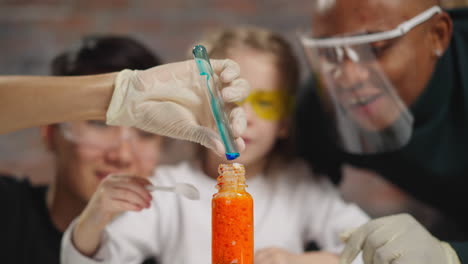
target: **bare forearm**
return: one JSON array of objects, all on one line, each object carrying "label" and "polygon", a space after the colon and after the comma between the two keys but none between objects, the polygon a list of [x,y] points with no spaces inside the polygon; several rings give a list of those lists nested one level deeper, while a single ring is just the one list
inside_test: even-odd
[{"label": "bare forearm", "polygon": [[338,264],[339,262],[339,256],[336,255],[328,252],[322,251],[318,251],[313,252],[307,252],[301,255],[300,256],[301,261],[299,261],[295,264],[300,264],[304,263],[305,264],[310,263],[310,264],[314,263],[327,264]]},{"label": "bare forearm", "polygon": [[97,225],[91,224],[86,221],[80,221],[83,219],[79,219],[73,231],[72,236],[72,242],[76,249],[84,255],[90,257],[95,255],[100,246],[101,240],[105,227],[105,225]]},{"label": "bare forearm", "polygon": [[94,119],[103,120],[112,95],[114,81],[116,73],[89,76],[69,77],[40,77],[18,76],[8,76],[0,77],[0,134],[38,125],[56,123],[64,121]]},{"label": "bare forearm", "polygon": [[314,251],[298,254],[290,252],[286,249],[274,247],[271,247],[258,250],[255,255],[255,263],[258,264],[282,263],[295,264],[339,264],[339,257],[331,253],[323,251]]}]

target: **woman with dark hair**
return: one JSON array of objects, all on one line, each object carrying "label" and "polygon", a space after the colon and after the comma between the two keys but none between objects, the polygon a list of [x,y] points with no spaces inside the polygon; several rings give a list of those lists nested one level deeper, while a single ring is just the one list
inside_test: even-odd
[{"label": "woman with dark hair", "polygon": [[163,65],[161,59],[154,54],[146,47],[140,43],[128,37],[116,36],[102,36],[96,35],[94,36],[85,36],[76,48],[61,54],[54,58],[51,65],[51,69],[52,75],[59,76],[91,75],[105,73],[120,71],[123,69],[145,70],[155,66]]},{"label": "woman with dark hair", "polygon": [[[74,218],[80,214],[101,181],[108,176],[119,178],[118,174],[139,176],[132,181],[147,185],[146,177],[152,175],[159,158],[161,136],[149,133],[136,128],[109,126],[103,121],[87,120],[53,124],[42,127],[41,132],[46,148],[55,155],[54,180],[49,186],[33,186],[27,179],[21,180],[5,175],[0,176],[0,202],[2,209],[2,216],[0,220],[0,259],[5,263],[59,263],[60,245],[62,233]],[[57,56],[52,62],[52,75],[70,75],[97,74],[122,70],[127,68],[144,70],[162,63],[150,50],[129,37],[105,36],[85,37],[78,47]]]}]

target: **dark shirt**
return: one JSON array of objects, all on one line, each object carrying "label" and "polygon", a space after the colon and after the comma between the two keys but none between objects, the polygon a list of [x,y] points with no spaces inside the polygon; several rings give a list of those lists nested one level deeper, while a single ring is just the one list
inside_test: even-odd
[{"label": "dark shirt", "polygon": [[0,175],[0,204],[1,208],[0,225],[0,257],[1,263],[51,263],[59,263],[60,244],[62,233],[56,229],[50,219],[45,199],[47,187],[43,186],[32,186],[29,181],[25,179],[21,180],[10,177],[4,175]]},{"label": "dark shirt", "polygon": [[[0,174],[0,204],[1,208],[0,225],[0,263],[4,264],[39,263],[44,263],[49,264],[60,263],[60,250],[62,234],[54,225],[51,220],[46,203],[46,198],[47,186],[34,186],[26,179],[21,180],[10,176]],[[158,262],[153,258],[148,258],[142,264],[155,264]]]},{"label": "dark shirt", "polygon": [[[329,175],[334,182],[339,182],[341,175],[341,165],[346,163],[354,166],[371,170],[376,172],[409,193],[414,197],[437,209],[462,228],[463,235],[468,241],[468,202],[466,202],[466,193],[468,189],[468,8],[448,11],[454,22],[454,33],[449,48],[437,64],[433,77],[423,93],[410,108],[415,120],[412,137],[409,143],[401,149],[393,152],[371,155],[356,155],[344,152],[336,144],[328,118],[321,109],[319,100],[313,88],[312,80],[298,97],[297,118],[297,141],[300,154],[319,172]],[[455,244],[459,254],[464,259],[468,248],[467,244]]]}]

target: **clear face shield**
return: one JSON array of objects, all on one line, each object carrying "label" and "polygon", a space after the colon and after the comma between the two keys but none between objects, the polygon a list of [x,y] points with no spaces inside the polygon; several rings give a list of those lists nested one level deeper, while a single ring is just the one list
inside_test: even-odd
[{"label": "clear face shield", "polygon": [[393,30],[363,35],[343,36],[336,36],[329,38],[314,38],[313,34],[301,34],[300,39],[317,81],[317,93],[321,99],[324,110],[332,116],[339,142],[345,151],[356,154],[367,154],[387,152],[401,148],[409,142],[412,134],[413,117],[399,95],[380,64],[381,43],[394,41],[405,34],[416,26],[426,21],[436,14],[442,12],[440,7],[434,6],[415,17],[401,24]]},{"label": "clear face shield", "polygon": [[128,144],[126,148],[137,160],[146,160],[155,161],[159,155],[159,146],[161,140],[159,136],[134,128],[110,126],[106,125],[104,121],[81,121],[83,122],[64,123],[60,124],[60,129],[66,139],[73,142],[93,149],[99,151],[112,151],[121,148],[123,144]]}]

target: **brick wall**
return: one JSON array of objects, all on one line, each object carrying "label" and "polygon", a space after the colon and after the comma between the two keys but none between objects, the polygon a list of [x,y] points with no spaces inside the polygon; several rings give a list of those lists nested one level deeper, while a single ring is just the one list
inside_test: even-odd
[{"label": "brick wall", "polygon": [[217,26],[246,23],[264,26],[284,34],[291,39],[295,30],[302,25],[307,25],[309,21],[309,12],[310,1],[300,0],[289,1],[283,0],[258,1],[242,0],[169,0],[67,0],[0,0],[0,49],[2,54],[0,62],[0,74],[48,74],[47,64],[55,54],[80,38],[83,34],[94,33],[107,33],[128,34],[142,41],[168,61],[183,59],[188,46],[198,39],[201,33]]}]

